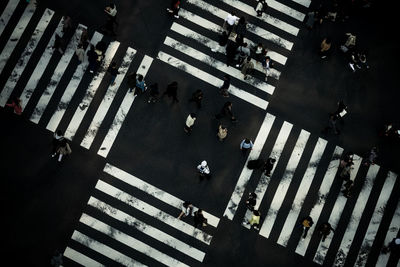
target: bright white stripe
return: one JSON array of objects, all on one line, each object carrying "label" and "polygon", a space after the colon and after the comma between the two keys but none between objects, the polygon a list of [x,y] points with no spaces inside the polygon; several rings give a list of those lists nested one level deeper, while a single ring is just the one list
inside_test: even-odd
[{"label": "bright white stripe", "polygon": [[[128,89],[126,93],[124,98],[116,114],[109,130],[102,143],[98,152],[97,153],[102,157],[106,158],[115,140],[130,109],[135,98],[132,92],[131,94]],[[146,55],[145,55],[142,61],[138,70],[137,69],[137,74],[141,74],[144,78],[145,77],[154,59]]]},{"label": "bright white stripe", "polygon": [[[108,163],[104,167],[103,171],[120,180],[158,199],[169,205],[178,209],[181,209],[182,205],[184,201],[156,187],[114,166]],[[203,214],[207,219],[207,224],[217,228],[219,222],[219,218],[208,213],[203,210]]]},{"label": "bright white stripe", "polygon": [[15,10],[18,5],[19,1],[13,0],[9,0],[9,1],[2,14],[0,18],[0,37],[3,32],[7,24]]},{"label": "bright white stripe", "polygon": [[[258,17],[256,12],[254,8],[254,6],[250,6],[240,1],[234,0],[221,0],[225,3],[236,8],[237,9],[249,15],[262,20],[267,23],[277,28],[293,35],[297,36],[299,29],[283,21],[273,17],[263,12],[261,17]],[[253,4],[256,5],[256,3]]]},{"label": "bright white stripe", "polygon": [[339,250],[337,252],[336,257],[334,262],[334,266],[344,266],[346,258],[355,235],[364,209],[369,197],[375,179],[379,170],[379,165],[371,165],[366,176],[364,184],[358,197],[352,214],[341,242]]},{"label": "bright white stripe", "polygon": [[[249,78],[245,80],[240,70],[233,67],[229,67],[224,63],[217,60],[205,54],[186,45],[167,36],[164,42],[164,44],[169,46],[185,54],[210,66],[230,75],[231,76],[257,88],[267,93],[272,95],[274,91],[275,87],[257,79],[253,77],[249,77]],[[253,60],[252,60],[253,64],[258,64]]]},{"label": "bright white stripe", "polygon": [[194,227],[181,220],[176,218],[176,216],[172,216],[150,205],[145,202],[138,199],[133,196],[126,193],[106,183],[99,179],[95,188],[115,198],[148,215],[159,220],[164,223],[208,245],[209,245],[213,236],[209,235],[201,230]]},{"label": "bright white stripe", "polygon": [[[293,43],[282,38],[275,34],[269,32],[264,29],[250,23],[247,23],[247,31],[255,34],[271,42],[288,50],[291,50],[293,46]],[[198,7],[224,20],[229,14],[229,13],[212,5],[200,0],[187,0],[187,2],[197,6]]]},{"label": "bright white stripe", "polygon": [[139,231],[169,246],[201,262],[202,262],[205,256],[205,253],[177,239],[172,236],[165,233],[152,226],[145,223],[121,211],[116,208],[97,199],[93,197],[90,197],[88,204],[100,210],[105,213],[109,216],[133,227]]},{"label": "bright white stripe", "polygon": [[[399,201],[391,222],[384,241],[384,246],[388,245],[392,240],[396,237],[399,230],[400,222],[400,201]],[[389,259],[390,254],[389,253],[383,254],[385,253],[380,253],[379,257],[376,264],[377,267],[386,267]]]},{"label": "bright white stripe", "polygon": [[[284,121],[274,145],[271,153],[269,157],[272,157],[276,159],[276,161],[270,173],[270,178],[263,173],[257,186],[255,190],[257,197],[256,203],[254,207],[255,210],[258,210],[259,207],[268,187],[270,180],[277,165],[279,161],[280,157],[292,128],[293,125],[285,121]],[[251,211],[247,209],[243,222],[248,222],[252,215]],[[250,224],[241,224],[244,226],[250,230]]]},{"label": "bright white stripe", "polygon": [[46,9],[42,17],[32,35],[29,42],[21,55],[19,60],[17,64],[14,68],[5,85],[0,95],[0,106],[4,106],[9,98],[16,85],[24,70],[30,58],[41,38],[50,21],[54,14],[54,11],[50,10],[51,9]]},{"label": "bright white stripe", "polygon": [[[158,59],[162,61],[188,73],[212,85],[217,87],[223,84],[222,80],[203,71],[195,67],[190,65],[187,63],[165,53],[160,51],[158,55]],[[268,102],[256,96],[238,88],[232,85],[231,85],[228,90],[229,93],[258,107],[265,110],[268,106]]]},{"label": "bright white stripe", "polygon": [[311,3],[311,0],[292,0],[292,1],[304,6],[308,8]]},{"label": "bright white stripe", "polygon": [[64,36],[62,31],[63,27],[63,20],[61,20],[58,25],[53,35],[47,45],[45,50],[42,55],[27,83],[20,97],[22,101],[21,105],[23,110],[24,110],[27,105],[43,74],[54,52],[53,46],[55,41],[55,37],[57,33],[60,37]]},{"label": "bright white stripe", "polygon": [[73,139],[83,119],[83,118],[87,111],[106,72],[120,44],[119,42],[115,41],[110,43],[105,53],[105,56],[102,63],[87,89],[86,93],[76,110],[73,117],[70,122],[65,133],[65,137],[71,140]]},{"label": "bright white stripe", "polygon": [[[78,87],[89,64],[87,59],[77,67],[68,85],[63,94],[55,112],[53,114],[46,127],[49,131],[55,132],[69,104]],[[96,31],[90,41],[90,44],[95,45],[103,38],[103,35],[97,32]],[[86,50],[85,55],[90,48],[90,45],[88,45]]]},{"label": "bright white stripe", "polygon": [[14,50],[21,37],[34,13],[36,9],[36,5],[33,1],[29,3],[21,17],[18,23],[15,27],[14,30],[9,38],[0,55],[0,74]]},{"label": "bright white stripe", "polygon": [[269,237],[271,231],[277,216],[279,209],[280,209],[287,192],[292,180],[295,171],[297,167],[301,157],[310,135],[310,133],[302,129],[301,131],[286,167],[285,171],[280,181],[280,183],[275,193],[269,209],[266,216],[259,233],[263,236],[267,238]]},{"label": "bright white stripe", "polygon": [[[331,225],[333,229],[336,229],[341,216],[347,202],[347,198],[340,193],[340,194],[336,200],[328,221]],[[331,234],[326,237],[324,242],[320,242],[316,253],[314,257],[313,261],[322,265],[331,243],[334,235]],[[350,174],[350,179],[354,181],[359,168],[361,164],[362,158],[354,154],[353,160],[354,166],[353,164],[353,169]]]},{"label": "bright white stripe", "polygon": [[74,55],[81,36],[83,30],[86,29],[86,26],[79,24],[76,30],[74,35],[68,45],[58,64],[53,73],[48,85],[44,91],[32,114],[29,120],[37,124],[44,112],[62,77],[71,60]]},{"label": "bright white stripe", "polygon": [[88,149],[89,149],[106,115],[117,92],[125,76],[136,53],[135,49],[128,47],[128,49],[123,60],[119,69],[119,73],[116,77],[114,85],[110,85],[105,94],[102,101],[97,109],[96,113],[80,145]]},{"label": "bright white stripe", "polygon": [[[71,238],[72,239],[86,246],[95,251],[112,260],[119,263],[124,266],[144,266],[144,265],[131,258],[104,244],[91,238],[84,234],[80,233],[80,232],[75,230]],[[89,265],[84,265],[87,266]]]},{"label": "bright white stripe", "polygon": [[232,220],[236,212],[239,203],[243,195],[246,186],[253,172],[253,170],[246,167],[249,160],[258,158],[264,145],[267,138],[272,127],[275,118],[276,117],[268,113],[267,113],[261,126],[257,136],[254,143],[253,148],[250,152],[248,157],[242,170],[237,183],[227,206],[224,213],[224,217],[228,218],[228,219]]},{"label": "bright white stripe", "polygon": [[77,251],[68,247],[67,247],[64,252],[63,256],[75,262],[84,266],[89,266],[94,267],[96,266],[101,267],[106,266],[96,261]]},{"label": "bright white stripe", "polygon": [[368,258],[368,255],[373,243],[383,216],[387,202],[390,196],[396,181],[397,176],[394,172],[389,172],[387,176],[384,184],[381,190],[380,195],[377,202],[371,219],[369,224],[356,260],[356,266],[365,266],[366,262]]},{"label": "bright white stripe", "polygon": [[295,225],[305,198],[306,198],[320,160],[326,147],[327,141],[323,139],[319,138],[313,152],[309,163],[306,171],[299,186],[294,200],[292,204],[291,209],[287,217],[279,237],[277,242],[281,245],[286,247],[290,237],[293,229]]},{"label": "bright white stripe", "polygon": [[[327,196],[330,190],[338,169],[340,163],[340,159],[343,152],[343,149],[337,146],[336,146],[330,162],[327,170],[320,186],[318,193],[318,198],[309,215],[313,220],[313,221],[317,222],[324,206]],[[308,232],[306,238],[301,238],[298,244],[295,252],[301,255],[304,256],[314,231],[316,227],[311,227]]]},{"label": "bright white stripe", "polygon": [[267,3],[269,8],[272,8],[298,20],[301,21],[303,21],[306,15],[292,8],[286,6],[274,0],[266,0]]}]

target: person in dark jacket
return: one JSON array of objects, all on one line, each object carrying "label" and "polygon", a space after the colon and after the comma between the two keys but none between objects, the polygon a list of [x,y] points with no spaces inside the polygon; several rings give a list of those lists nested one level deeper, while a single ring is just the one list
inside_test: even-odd
[{"label": "person in dark jacket", "polygon": [[180,0],[171,0],[170,8],[167,8],[167,12],[169,12],[169,13],[174,15],[175,18],[179,18],[178,12],[180,7]]},{"label": "person in dark jacket", "polygon": [[322,240],[320,241],[324,242],[326,238],[331,232],[331,231],[335,231],[334,230],[328,222],[324,222],[326,223],[322,223],[318,228],[318,231],[321,236],[322,234]]},{"label": "person in dark jacket", "polygon": [[95,48],[92,44],[91,46],[87,53],[88,58],[89,66],[88,66],[90,73],[94,73],[94,70],[95,72],[98,66],[97,63],[97,58],[98,56],[96,52],[95,53]]},{"label": "person in dark jacket", "polygon": [[207,226],[207,220],[204,216],[202,212],[202,209],[198,209],[198,210],[194,212],[194,227],[197,228],[204,226]]},{"label": "person in dark jacket", "polygon": [[110,73],[111,77],[111,81],[110,84],[112,85],[116,84],[115,83],[116,76],[120,73],[119,72],[117,68],[116,62],[112,62],[108,70],[106,70]]},{"label": "person in dark jacket", "polygon": [[174,81],[168,85],[162,96],[166,95],[173,98],[173,102],[172,103],[176,102],[180,102],[179,101],[177,97],[178,82]]},{"label": "person in dark jacket", "polygon": [[305,238],[306,237],[309,230],[313,224],[314,223],[311,217],[309,216],[306,217],[302,220],[301,225],[303,228],[303,233],[304,233],[302,237],[303,238]]},{"label": "person in dark jacket", "polygon": [[235,28],[235,30],[236,34],[237,34],[244,37],[246,35],[247,29],[247,24],[245,19],[242,15],[239,20]]},{"label": "person in dark jacket", "polygon": [[189,100],[189,102],[194,102],[196,103],[198,108],[200,109],[201,107],[201,102],[203,98],[203,92],[200,89],[196,90],[196,91],[192,93],[192,97]]},{"label": "person in dark jacket", "polygon": [[228,36],[226,31],[223,31],[221,35],[219,35],[218,40],[218,45],[211,49],[214,52],[216,52],[221,48],[226,46],[228,42],[229,37]]},{"label": "person in dark jacket", "polygon": [[265,175],[269,177],[276,161],[276,159],[271,157],[265,162],[265,163],[263,167],[263,171],[265,172]]},{"label": "person in dark jacket", "polygon": [[148,101],[148,103],[155,103],[158,99],[159,94],[158,83],[153,83],[155,84],[150,85],[150,93]]},{"label": "person in dark jacket", "polygon": [[227,74],[225,74],[223,78],[223,84],[220,88],[220,94],[224,97],[229,97],[228,88],[229,90],[230,84],[230,76]]},{"label": "person in dark jacket", "polygon": [[220,119],[225,116],[229,116],[231,120],[232,121],[236,121],[236,119],[233,114],[232,107],[232,103],[229,101],[227,101],[224,105],[219,113],[215,115],[215,118],[219,120]]},{"label": "person in dark jacket", "polygon": [[253,211],[256,204],[257,196],[254,192],[250,192],[252,193],[249,193],[248,199],[246,200],[246,204],[247,208],[251,211]]},{"label": "person in dark jacket", "polygon": [[61,130],[57,130],[54,134],[53,136],[52,145],[52,155],[50,156],[54,157],[56,156],[58,148],[60,147],[61,143],[64,139],[63,132]]}]

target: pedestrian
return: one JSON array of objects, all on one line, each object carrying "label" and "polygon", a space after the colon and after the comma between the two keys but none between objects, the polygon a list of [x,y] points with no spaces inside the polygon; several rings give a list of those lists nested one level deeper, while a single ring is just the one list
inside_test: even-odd
[{"label": "pedestrian", "polygon": [[246,35],[247,29],[247,24],[245,19],[246,18],[242,16],[238,21],[238,22],[235,27],[235,31],[237,35],[239,35],[243,37]]},{"label": "pedestrian", "polygon": [[177,81],[173,81],[168,85],[166,89],[162,95],[163,98],[165,94],[166,95],[173,98],[173,102],[172,103],[176,102],[178,103],[179,101],[177,97],[178,82]]},{"label": "pedestrian", "polygon": [[219,120],[223,117],[225,116],[229,116],[232,122],[234,122],[238,120],[234,117],[232,109],[233,104],[229,101],[227,101],[224,105],[219,113],[215,115],[215,118]]},{"label": "pedestrian", "polygon": [[393,255],[398,256],[400,252],[400,237],[394,237],[388,244],[388,245],[383,247],[382,252],[383,253],[385,254],[389,252],[392,254],[395,254]]},{"label": "pedestrian", "polygon": [[311,217],[309,216],[306,217],[302,220],[301,225],[303,228],[303,233],[304,233],[302,237],[303,238],[305,238],[306,237],[309,230],[313,224],[314,223]]},{"label": "pedestrian", "polygon": [[306,26],[310,31],[313,27],[316,20],[316,13],[315,11],[310,11],[307,15]]},{"label": "pedestrian", "polygon": [[246,138],[245,139],[244,138],[240,144],[240,148],[242,152],[243,156],[245,156],[249,150],[250,151],[253,147],[253,143],[250,139]]},{"label": "pedestrian", "polygon": [[96,45],[94,50],[97,55],[97,65],[100,65],[104,58],[104,54],[106,49],[106,45],[104,41],[99,41]]},{"label": "pedestrian", "polygon": [[190,134],[193,128],[195,120],[196,120],[196,114],[194,113],[190,113],[186,119],[184,130],[186,133]]},{"label": "pedestrian", "polygon": [[11,101],[11,103],[6,103],[6,106],[10,108],[10,109],[12,108],[14,113],[18,115],[21,115],[22,113],[22,108],[21,103],[22,103],[21,99],[17,97],[13,97]]},{"label": "pedestrian", "polygon": [[202,209],[198,209],[198,210],[194,212],[194,227],[196,228],[203,227],[207,226],[207,220],[204,216],[202,212]]},{"label": "pedestrian", "polygon": [[243,43],[242,45],[237,48],[236,53],[235,59],[237,62],[236,67],[240,67],[240,66],[244,60],[248,57],[250,57],[250,53],[251,53],[247,43]]},{"label": "pedestrian", "polygon": [[347,183],[344,183],[344,190],[342,190],[342,192],[346,198],[348,198],[352,197],[352,191],[351,191],[354,185],[354,181],[353,181],[350,179],[345,182]]},{"label": "pedestrian", "polygon": [[255,58],[257,61],[257,62],[261,63],[262,59],[262,53],[264,49],[263,45],[262,43],[258,43],[256,47],[255,45],[253,48],[253,50],[256,56]]},{"label": "pedestrian", "polygon": [[262,14],[264,11],[265,13],[268,6],[266,2],[264,1],[266,0],[257,0],[258,3],[257,4],[255,7],[255,11],[256,11],[258,17],[262,16]]},{"label": "pedestrian", "polygon": [[65,33],[72,28],[72,22],[70,17],[65,15],[63,17],[63,27],[62,32]]},{"label": "pedestrian", "polygon": [[57,150],[58,157],[58,161],[61,162],[62,157],[65,156],[66,156],[72,153],[72,151],[66,139],[64,138],[60,143],[60,145]]},{"label": "pedestrian", "polygon": [[254,227],[255,230],[260,230],[259,227],[260,220],[261,214],[258,210],[253,210],[253,213],[249,221],[248,222],[244,222],[243,225],[252,225],[249,227]]},{"label": "pedestrian", "polygon": [[198,89],[194,92],[193,91],[191,98],[190,97],[189,102],[195,102],[197,106],[197,108],[201,109],[201,102],[203,98],[203,94],[202,90]]},{"label": "pedestrian", "polygon": [[153,102],[151,103],[155,103],[158,99],[159,94],[158,83],[153,83],[155,84],[150,85],[150,91],[149,96],[148,103]]},{"label": "pedestrian", "polygon": [[323,39],[320,46],[320,53],[321,59],[324,59],[329,55],[331,46],[331,39],[328,37],[327,37]]},{"label": "pedestrian", "polygon": [[341,179],[345,180],[343,181],[348,181],[350,180],[351,172],[351,170],[354,168],[350,165],[352,164],[349,164],[345,166],[341,171],[339,175]]},{"label": "pedestrian", "polygon": [[109,72],[111,76],[111,80],[110,82],[111,86],[115,85],[115,80],[117,75],[120,74],[117,68],[117,66],[116,62],[112,62],[110,65],[110,66],[107,71],[108,71],[108,74]]},{"label": "pedestrian", "polygon": [[97,61],[98,56],[96,52],[95,53],[95,49],[94,45],[91,45],[91,46],[87,53],[88,58],[89,66],[88,66],[90,73],[94,73],[94,71],[96,71],[98,66]]},{"label": "pedestrian", "polygon": [[203,160],[200,165],[197,166],[197,169],[199,173],[199,174],[201,181],[204,177],[208,179],[212,176],[211,175],[210,169],[206,161],[204,160]]},{"label": "pedestrian", "polygon": [[269,56],[267,56],[267,50],[264,49],[262,53],[262,59],[261,63],[263,67],[265,74],[265,81],[267,81],[270,73],[270,69],[274,67],[274,64]]},{"label": "pedestrian", "polygon": [[58,267],[63,266],[63,254],[57,250],[56,250],[53,256],[50,261],[51,266]]},{"label": "pedestrian", "polygon": [[82,29],[82,33],[81,35],[79,44],[81,44],[84,50],[85,49],[86,49],[89,43],[88,40],[88,34],[86,29]]},{"label": "pedestrian", "polygon": [[273,168],[276,161],[276,159],[272,157],[270,157],[265,163],[263,167],[263,170],[266,176],[270,177],[271,176],[271,172]]},{"label": "pedestrian", "polygon": [[322,240],[320,241],[324,242],[326,238],[331,232],[331,231],[335,231],[334,230],[328,222],[324,222],[326,223],[322,223],[318,228],[318,231],[321,236],[322,234]]},{"label": "pedestrian", "polygon": [[354,164],[353,161],[354,153],[352,152],[347,152],[343,158],[340,162],[340,168],[345,168],[347,166],[352,166]]},{"label": "pedestrian", "polygon": [[138,95],[140,93],[144,93],[145,90],[147,90],[147,86],[144,80],[144,79],[143,75],[139,74],[137,74],[136,77],[135,86],[135,90],[134,95]]},{"label": "pedestrian", "polygon": [[230,12],[224,21],[223,27],[227,32],[228,37],[229,37],[235,25],[238,21],[239,19],[234,11],[233,11],[231,12]]},{"label": "pedestrian", "polygon": [[64,44],[64,42],[60,35],[56,34],[55,35],[55,39],[54,43],[53,48],[59,52],[61,54],[65,53],[64,52],[63,50]]},{"label": "pedestrian", "polygon": [[117,26],[118,24],[116,20],[117,10],[115,3],[110,3],[109,5],[105,7],[104,11],[107,15],[107,20],[111,21],[112,25],[113,24],[115,23]]},{"label": "pedestrian", "polygon": [[127,75],[127,81],[129,92],[132,92],[133,90],[136,86],[136,76],[137,76],[135,72],[133,72]]},{"label": "pedestrian", "polygon": [[378,152],[376,147],[373,147],[370,151],[368,155],[364,161],[364,165],[367,166],[373,165],[375,164],[375,160],[377,157],[378,156],[377,153]]},{"label": "pedestrian", "polygon": [[222,141],[220,142],[224,141],[227,136],[228,130],[226,127],[220,124],[218,127],[218,132],[217,134],[219,141]]},{"label": "pedestrian", "polygon": [[178,0],[171,0],[171,3],[170,8],[167,8],[167,12],[172,13],[175,18],[179,18],[178,12],[180,8],[180,1]]},{"label": "pedestrian", "polygon": [[241,66],[241,72],[244,76],[243,79],[247,79],[249,74],[253,73],[254,69],[254,65],[250,57],[247,57],[244,61]]},{"label": "pedestrian", "polygon": [[356,35],[354,35],[351,33],[346,33],[347,38],[344,44],[342,45],[341,46],[341,50],[346,53],[347,51],[351,50],[355,47],[356,43]]},{"label": "pedestrian", "polygon": [[177,218],[180,219],[183,217],[185,217],[189,215],[193,215],[193,207],[192,203],[188,202],[190,201],[185,201],[184,203],[183,201],[181,208],[181,212]]},{"label": "pedestrian", "polygon": [[230,84],[230,76],[227,74],[225,74],[223,78],[223,84],[220,88],[220,94],[224,97],[229,97],[228,88],[229,90]]},{"label": "pedestrian", "polygon": [[226,46],[228,42],[229,37],[226,31],[222,31],[222,34],[219,35],[218,40],[218,44],[213,48],[211,48],[212,52],[222,51],[222,48]]},{"label": "pedestrian", "polygon": [[82,44],[78,44],[77,48],[75,53],[77,57],[80,62],[79,64],[83,63],[84,59],[85,52],[83,48],[83,45]]},{"label": "pedestrian", "polygon": [[333,131],[335,135],[339,135],[340,133],[340,132],[337,128],[336,124],[337,120],[337,118],[334,113],[331,113],[329,116],[328,126],[323,129],[322,133],[325,134],[326,134],[331,130]]},{"label": "pedestrian", "polygon": [[[344,103],[343,100],[339,100],[337,103],[337,109],[334,113],[338,119],[342,119],[347,113],[347,107]],[[342,120],[341,120],[342,122],[344,121]]]},{"label": "pedestrian", "polygon": [[256,204],[257,196],[254,192],[250,192],[248,197],[246,201],[246,205],[247,207],[250,211],[254,211],[254,208]]},{"label": "pedestrian", "polygon": [[56,156],[58,148],[61,146],[61,142],[65,139],[61,130],[57,130],[53,135],[52,146],[52,152],[51,156],[54,157]]},{"label": "pedestrian", "polygon": [[227,66],[233,65],[232,64],[234,60],[236,55],[236,51],[239,46],[238,46],[236,42],[229,40],[228,41],[226,48],[226,62]]}]

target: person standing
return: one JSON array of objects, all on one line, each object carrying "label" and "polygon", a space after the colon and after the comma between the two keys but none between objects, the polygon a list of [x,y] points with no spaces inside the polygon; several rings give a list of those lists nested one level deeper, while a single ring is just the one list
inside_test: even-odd
[{"label": "person standing", "polygon": [[241,68],[241,73],[245,76],[242,78],[246,79],[248,78],[248,74],[253,72],[254,66],[253,62],[252,62],[250,57],[246,57],[248,58],[242,63]]},{"label": "person standing", "polygon": [[227,74],[225,74],[223,78],[223,84],[220,88],[220,94],[224,97],[229,97],[228,88],[229,90],[230,84],[230,76]]},{"label": "person standing", "polygon": [[228,129],[224,126],[220,124],[218,128],[218,132],[217,134],[219,141],[222,141],[220,142],[224,141],[227,136]]},{"label": "person standing", "polygon": [[231,12],[226,18],[224,21],[223,27],[227,32],[228,37],[229,37],[236,23],[238,22],[239,18],[237,17],[235,12]]},{"label": "person standing", "polygon": [[270,177],[271,176],[271,172],[273,168],[276,161],[276,159],[271,157],[265,162],[265,163],[263,167],[263,170],[266,176]]},{"label": "person standing", "polygon": [[203,92],[199,89],[192,93],[191,99],[190,97],[189,102],[195,102],[197,104],[197,108],[201,109],[201,102],[203,98]]},{"label": "person standing", "polygon": [[308,216],[302,220],[301,225],[303,228],[303,233],[304,233],[302,237],[303,238],[305,238],[306,237],[309,230],[313,224],[314,223],[311,217],[309,216]]},{"label": "person standing", "polygon": [[54,157],[56,156],[58,148],[61,146],[61,143],[64,139],[63,132],[61,130],[57,130],[53,135],[52,146],[52,155],[50,156]]},{"label": "person standing", "polygon": [[110,67],[109,67],[107,71],[110,73],[111,77],[111,83],[110,81],[111,86],[115,85],[115,81],[116,77],[119,73],[118,69],[117,68],[116,62],[112,62]]},{"label": "person standing", "polygon": [[168,85],[165,92],[163,93],[162,98],[165,94],[166,95],[173,98],[173,102],[172,103],[176,102],[178,103],[179,101],[177,97],[178,82],[174,81]]},{"label": "person standing", "polygon": [[219,120],[220,119],[225,116],[229,116],[232,122],[236,121],[236,119],[233,114],[232,108],[233,104],[229,101],[227,101],[224,105],[219,113],[215,115],[215,118]]},{"label": "person standing", "polygon": [[203,160],[200,165],[197,166],[197,169],[200,175],[200,179],[203,179],[205,176],[208,180],[211,176],[211,174],[210,169],[206,161],[204,160]]},{"label": "person standing", "polygon": [[246,200],[246,204],[247,208],[251,211],[254,211],[254,208],[256,204],[257,196],[254,192],[250,192],[252,193],[249,193],[248,199]]},{"label": "person standing", "polygon": [[189,134],[190,134],[193,128],[196,118],[196,114],[194,113],[190,113],[187,118],[185,124],[184,131]]},{"label": "person standing", "polygon": [[321,236],[322,234],[322,240],[320,241],[324,242],[326,238],[331,232],[331,231],[335,231],[334,230],[328,222],[324,222],[326,223],[323,223],[319,226],[318,231]]},{"label": "person standing", "polygon": [[72,151],[66,139],[65,138],[61,141],[60,145],[57,150],[57,154],[59,155],[58,160],[58,162],[61,162],[63,156],[66,156],[72,153]]},{"label": "person standing", "polygon": [[167,8],[167,12],[172,13],[175,18],[179,18],[178,12],[180,7],[180,0],[171,0],[171,3],[170,8]]},{"label": "person standing", "polygon": [[204,216],[202,212],[202,209],[198,209],[198,210],[194,212],[194,227],[196,228],[203,227],[207,226],[207,220]]},{"label": "person standing", "polygon": [[249,150],[250,151],[253,147],[253,143],[250,139],[246,138],[245,139],[244,138],[240,144],[240,148],[242,152],[243,156],[245,156]]},{"label": "person standing", "polygon": [[83,46],[82,44],[78,44],[78,46],[75,53],[77,57],[80,62],[79,64],[83,63],[84,59],[85,51],[84,52]]},{"label": "person standing", "polygon": [[248,222],[244,222],[243,225],[252,225],[249,227],[254,227],[255,230],[260,230],[259,227],[260,220],[261,214],[258,210],[253,210],[253,213],[249,221]]}]

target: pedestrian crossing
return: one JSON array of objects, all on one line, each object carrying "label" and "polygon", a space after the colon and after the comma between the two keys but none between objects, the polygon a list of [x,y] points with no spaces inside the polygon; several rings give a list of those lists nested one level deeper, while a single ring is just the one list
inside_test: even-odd
[{"label": "pedestrian crossing", "polygon": [[[219,218],[203,211],[209,225],[200,229],[194,227],[191,222],[192,218],[177,219],[183,204],[182,200],[108,163],[103,168],[104,175],[98,181],[95,187],[95,192],[90,196],[87,206],[79,220],[79,224],[73,234],[67,248],[64,252],[64,256],[74,262],[84,265],[96,266],[111,265],[111,261],[119,263],[125,266],[154,266],[155,262],[161,263],[168,266],[189,266],[196,262],[203,262],[206,251],[212,240],[212,233],[218,225]],[[131,249],[141,254],[138,258],[134,258]],[[105,256],[108,261],[101,262]]]}]

